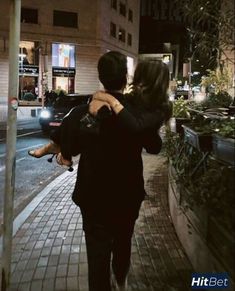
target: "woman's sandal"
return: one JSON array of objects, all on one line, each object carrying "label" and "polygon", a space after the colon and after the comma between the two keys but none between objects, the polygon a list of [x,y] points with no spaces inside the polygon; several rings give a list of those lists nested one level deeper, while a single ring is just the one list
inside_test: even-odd
[{"label": "woman's sandal", "polygon": [[68,171],[72,172],[74,170],[72,166],[73,164],[74,163],[70,160],[65,159],[62,155],[63,154],[59,153],[56,156],[56,160],[57,162],[60,166],[64,166],[68,167]]},{"label": "woman's sandal", "polygon": [[66,166],[68,167],[72,166],[73,162],[70,160],[65,159],[62,155],[61,153],[58,153],[56,157],[56,160],[58,164],[62,166]]},{"label": "woman's sandal", "polygon": [[46,155],[51,154],[58,154],[60,151],[60,147],[56,144],[52,142],[49,143],[45,145],[40,148],[33,150],[29,150],[28,153],[31,156],[36,158],[40,158]]}]

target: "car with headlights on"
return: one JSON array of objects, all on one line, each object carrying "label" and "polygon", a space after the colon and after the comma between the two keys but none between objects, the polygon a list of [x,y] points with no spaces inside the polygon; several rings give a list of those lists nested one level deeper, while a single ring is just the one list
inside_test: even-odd
[{"label": "car with headlights on", "polygon": [[39,118],[39,122],[43,131],[43,132],[48,133],[53,129],[59,127],[64,117],[72,108],[82,104],[84,104],[88,103],[92,95],[78,94],[68,94],[66,95],[58,96],[53,103],[49,106],[43,108],[40,113]]}]

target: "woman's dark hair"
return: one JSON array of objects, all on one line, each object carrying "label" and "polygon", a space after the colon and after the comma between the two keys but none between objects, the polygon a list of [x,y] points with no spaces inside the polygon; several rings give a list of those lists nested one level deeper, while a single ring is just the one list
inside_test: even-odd
[{"label": "woman's dark hair", "polygon": [[145,107],[149,110],[153,111],[157,109],[162,110],[165,114],[165,120],[167,120],[171,117],[172,111],[172,105],[169,101],[168,91],[169,85],[169,70],[166,64],[159,60],[145,60],[139,62],[136,68],[132,84],[133,86],[133,92],[134,96],[141,99]]},{"label": "woman's dark hair", "polygon": [[98,68],[99,78],[105,89],[111,91],[115,90],[119,90],[125,87],[127,82],[127,60],[126,56],[119,52],[115,51],[111,51],[109,52],[104,54],[99,60],[98,64]]}]

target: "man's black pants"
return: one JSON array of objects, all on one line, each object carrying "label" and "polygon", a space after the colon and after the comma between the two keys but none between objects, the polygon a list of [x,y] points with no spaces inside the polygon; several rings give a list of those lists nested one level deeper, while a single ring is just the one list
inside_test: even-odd
[{"label": "man's black pants", "polygon": [[100,223],[83,214],[83,228],[85,232],[86,245],[87,249],[88,265],[89,287],[89,291],[111,291],[110,274],[110,263],[112,257],[112,266],[113,272],[118,283],[120,284],[124,283],[130,266],[131,248],[131,240],[134,228],[135,219],[130,217],[126,218],[122,217],[119,221],[110,223],[110,220],[106,223]]}]

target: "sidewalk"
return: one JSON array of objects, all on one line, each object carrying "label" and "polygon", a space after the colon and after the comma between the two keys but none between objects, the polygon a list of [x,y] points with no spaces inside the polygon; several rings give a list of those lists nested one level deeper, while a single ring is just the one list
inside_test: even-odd
[{"label": "sidewalk", "polygon": [[[55,180],[42,191],[21,215],[16,222],[13,244],[12,269],[12,284],[11,291],[15,290],[26,291],[52,291],[56,290],[69,291],[88,291],[87,278],[87,265],[85,241],[82,229],[82,219],[79,208],[71,202],[71,195],[76,176],[76,171],[71,173],[66,172]],[[130,290],[149,291],[183,291],[190,290],[188,286],[191,279],[192,268],[183,250],[172,225],[168,208],[167,193],[167,167],[164,163],[165,159],[160,155],[158,156],[143,154],[144,165],[145,169],[144,173],[148,197],[143,203],[133,239],[132,260],[128,281]]]}]

